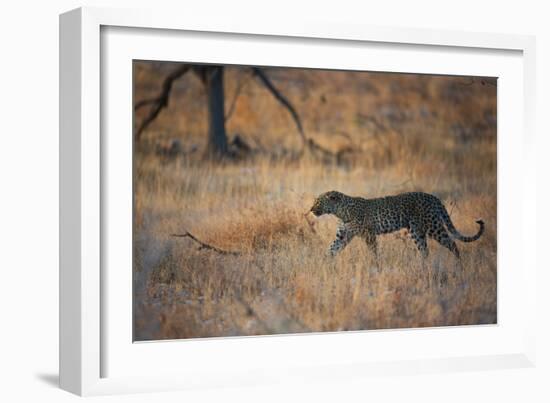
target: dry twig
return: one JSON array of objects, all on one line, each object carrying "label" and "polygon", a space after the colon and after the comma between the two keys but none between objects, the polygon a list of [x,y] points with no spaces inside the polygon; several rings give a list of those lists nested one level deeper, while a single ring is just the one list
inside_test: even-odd
[{"label": "dry twig", "polygon": [[206,249],[214,251],[220,254],[232,255],[237,256],[242,254],[241,252],[233,251],[227,251],[216,247],[200,240],[188,231],[184,231],[186,232],[182,234],[171,234],[171,236],[176,237],[183,237],[181,238],[187,237],[191,239],[199,244],[199,250],[204,249]]}]

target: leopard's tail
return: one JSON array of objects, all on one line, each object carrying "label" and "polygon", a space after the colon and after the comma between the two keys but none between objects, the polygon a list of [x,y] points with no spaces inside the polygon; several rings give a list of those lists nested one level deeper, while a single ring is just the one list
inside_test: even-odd
[{"label": "leopard's tail", "polygon": [[452,222],[444,206],[442,206],[441,213],[443,221],[445,225],[454,238],[459,240],[463,242],[471,242],[475,241],[481,237],[484,232],[485,226],[484,221],[481,219],[476,220],[476,222],[479,226],[479,230],[475,235],[471,236],[465,236],[460,233],[455,227]]}]

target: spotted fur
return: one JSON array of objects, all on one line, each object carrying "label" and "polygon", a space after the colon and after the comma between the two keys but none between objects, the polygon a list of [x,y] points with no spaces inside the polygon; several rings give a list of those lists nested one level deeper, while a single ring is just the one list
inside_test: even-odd
[{"label": "spotted fur", "polygon": [[376,236],[389,233],[403,229],[407,229],[421,254],[425,259],[428,255],[427,236],[431,237],[453,253],[460,261],[460,253],[453,238],[464,242],[471,242],[480,238],[484,231],[484,222],[480,219],[476,221],[480,227],[476,235],[470,236],[461,235],[453,224],[443,204],[437,197],[430,194],[419,192],[406,193],[381,198],[367,199],[359,197],[352,197],[336,191],[330,191],[318,196],[310,210],[314,215],[333,214],[341,220],[334,239],[329,248],[328,252],[332,257],[345,248],[356,235],[364,238],[370,250],[377,256],[377,247]]}]

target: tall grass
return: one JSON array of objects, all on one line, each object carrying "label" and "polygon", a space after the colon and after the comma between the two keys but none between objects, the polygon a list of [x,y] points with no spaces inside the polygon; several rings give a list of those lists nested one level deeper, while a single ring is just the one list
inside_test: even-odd
[{"label": "tall grass", "polygon": [[[137,340],[224,336],[496,323],[496,87],[470,78],[274,69],[267,72],[297,107],[309,137],[329,149],[354,148],[343,163],[337,164],[309,154],[298,160],[287,158],[284,151],[299,148],[299,139],[289,117],[263,89],[251,81],[246,84],[228,124],[229,133],[238,133],[259,152],[253,156],[223,163],[203,159],[199,151],[205,144],[205,101],[198,81],[190,76],[176,84],[174,98],[136,147],[135,164],[134,270],[135,286],[134,334]],[[305,215],[316,195],[331,189],[358,196],[375,197],[415,190],[436,194],[445,203],[457,228],[466,235],[477,230],[475,219],[481,216],[487,224],[486,233],[477,242],[458,245],[463,257],[462,270],[448,251],[430,240],[430,256],[424,269],[413,243],[404,231],[379,237],[380,267],[376,267],[362,239],[356,239],[335,259],[327,258],[325,252],[335,233],[336,219],[327,215],[316,219]],[[141,63],[135,65],[135,88],[138,99],[155,93],[155,85],[170,66]],[[184,152],[170,159],[154,152],[156,143],[174,138],[181,140]],[[241,252],[238,256],[217,254],[188,239],[169,236],[188,230],[204,242],[226,250]],[[227,70],[226,93],[231,94],[241,79],[249,79],[237,68]]]}]

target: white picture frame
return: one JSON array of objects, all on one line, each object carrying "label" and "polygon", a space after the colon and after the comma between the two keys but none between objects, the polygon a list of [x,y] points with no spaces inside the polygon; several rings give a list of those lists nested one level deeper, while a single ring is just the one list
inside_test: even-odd
[{"label": "white picture frame", "polygon": [[[526,233],[535,233],[534,183],[534,133],[535,41],[529,36],[374,27],[307,20],[296,24],[265,20],[209,19],[160,11],[81,8],[60,16],[60,384],[62,388],[80,395],[127,393],[219,386],[240,386],[267,383],[341,379],[382,373],[391,374],[528,367],[535,363],[535,318],[520,312],[535,312],[535,243],[527,240]],[[228,62],[229,54],[208,50],[219,41],[241,41],[249,46],[271,44],[273,52],[244,52],[234,43],[232,50],[241,56],[231,62],[271,65],[282,48],[299,57],[293,46],[310,50],[309,59],[295,62],[296,66],[341,68],[361,65],[358,57],[347,59],[344,54],[338,63],[320,59],[312,49],[318,44],[336,53],[352,47],[359,55],[368,48],[390,49],[386,61],[369,62],[368,69],[390,71],[390,58],[398,59],[407,52],[421,52],[430,63],[430,67],[420,59],[408,58],[410,72],[445,73],[460,71],[466,74],[491,76],[497,57],[503,56],[501,66],[506,83],[499,90],[499,265],[511,265],[522,270],[506,270],[499,285],[498,326],[430,329],[414,332],[405,330],[319,335],[252,337],[202,341],[162,342],[135,344],[127,336],[128,307],[131,303],[127,280],[128,270],[121,270],[113,277],[109,260],[127,257],[110,255],[110,242],[126,239],[132,223],[124,213],[129,204],[111,205],[110,198],[118,191],[119,200],[131,200],[127,185],[118,186],[117,177],[131,178],[131,160],[127,150],[131,148],[131,131],[119,137],[110,135],[114,127],[124,130],[131,121],[131,108],[126,111],[124,102],[112,103],[122,96],[131,97],[126,80],[106,80],[106,75],[125,73],[127,59],[144,55],[128,42],[139,35],[139,47],[153,49],[158,60],[179,60],[173,52],[174,45],[185,39],[185,33],[193,33],[188,46],[195,51],[186,61]],[[472,53],[472,65],[450,67],[468,53]],[[123,156],[116,171],[109,159],[115,149]],[[515,249],[507,248],[513,240],[501,228],[513,230],[516,235]],[[127,219],[115,223],[118,208]],[[513,218],[502,214],[515,209],[521,212]],[[451,347],[451,340],[464,340],[463,345]],[[207,38],[200,46],[193,46],[192,41]],[[447,55],[439,60],[432,52],[441,52]],[[365,347],[375,344],[379,355]],[[178,354],[186,357],[185,363],[175,358]],[[113,299],[113,289],[123,297]],[[280,353],[284,350],[292,352],[288,358]],[[417,349],[411,354],[405,348],[411,346]],[[111,97],[111,86],[118,86]],[[508,197],[516,187],[516,196]],[[110,66],[117,56],[122,59]],[[108,120],[115,114],[117,121]]]}]

